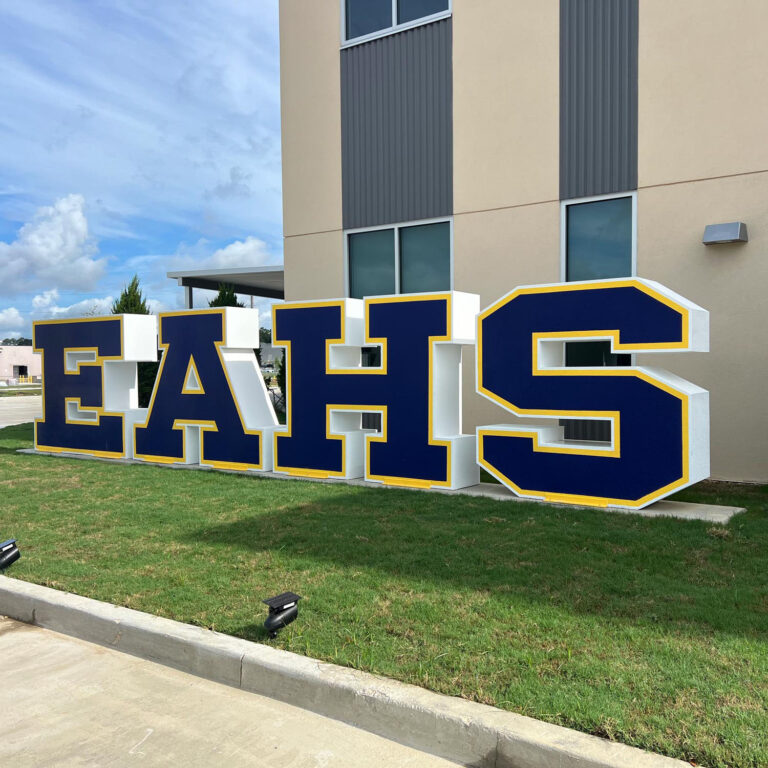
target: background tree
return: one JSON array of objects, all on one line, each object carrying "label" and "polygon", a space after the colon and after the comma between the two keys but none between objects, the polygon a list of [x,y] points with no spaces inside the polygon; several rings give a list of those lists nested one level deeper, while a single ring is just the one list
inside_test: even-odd
[{"label": "background tree", "polygon": [[238,301],[233,285],[223,284],[219,284],[219,291],[216,297],[209,301],[209,307],[245,307],[243,303]]},{"label": "background tree", "polygon": [[285,391],[286,382],[285,359],[285,353],[278,358],[276,377],[278,386],[283,397],[285,397],[286,389]]},{"label": "background tree", "polygon": [[[266,343],[271,344],[271,330],[262,326],[259,330],[260,345]],[[259,365],[261,368],[262,362],[261,349],[257,349],[256,353]],[[267,377],[265,377],[265,381],[267,381]],[[269,379],[271,382],[271,375]]]},{"label": "background tree", "polygon": [[32,339],[24,337],[17,338],[6,338],[2,340],[1,345],[6,346],[32,346]]},{"label": "background tree", "polygon": [[112,314],[150,314],[149,308],[140,289],[138,276],[134,275],[130,282],[124,287],[122,292],[118,298],[113,302],[111,310]]},{"label": "background tree", "polygon": [[[138,275],[134,276],[116,300],[112,303],[112,314],[150,314],[149,308],[140,289]],[[138,373],[139,407],[148,407],[159,367],[159,362],[141,362],[137,364]]]},{"label": "background tree", "polygon": [[[246,306],[242,302],[238,301],[237,296],[232,285],[220,283],[218,293],[215,298],[209,301],[209,307],[242,307]],[[254,350],[260,368],[261,366],[261,349],[254,349]],[[269,329],[260,328],[260,340],[263,341],[262,331]]]}]

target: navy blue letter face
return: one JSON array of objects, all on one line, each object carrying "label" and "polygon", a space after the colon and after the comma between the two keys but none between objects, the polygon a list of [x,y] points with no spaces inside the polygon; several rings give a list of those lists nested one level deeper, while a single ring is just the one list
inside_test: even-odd
[{"label": "navy blue letter face", "polygon": [[[580,504],[641,507],[708,475],[708,393],[676,377],[654,369],[619,367],[572,368],[564,366],[564,342],[609,340],[614,352],[661,351],[706,349],[706,312],[653,282],[636,279],[520,288],[480,314],[478,321],[478,391],[517,415],[550,419],[550,427],[494,426],[478,428],[478,462],[519,495]],[[611,422],[613,438],[609,443],[563,441],[559,419],[603,419]]]},{"label": "navy blue letter face", "polygon": [[126,457],[123,413],[106,411],[104,365],[106,361],[123,361],[123,317],[116,316],[108,318],[37,322],[34,326],[34,348],[42,354],[43,376],[43,418],[35,421],[35,442],[37,450],[49,452],[70,452],[110,458]]},{"label": "navy blue letter face", "polygon": [[[438,411],[456,410],[450,437],[461,439],[458,421],[458,399],[450,405],[435,402],[446,395],[433,381],[434,370],[443,366],[441,354],[454,355],[449,343],[442,351],[440,342],[452,341],[452,299],[463,301],[460,294],[425,294],[408,296],[366,299],[364,321],[362,301],[351,300],[277,306],[273,310],[274,343],[287,347],[287,431],[275,435],[275,471],[315,477],[364,477],[389,484],[422,487],[454,487],[457,478],[452,477],[452,450],[458,450],[451,439],[442,439],[435,423]],[[380,346],[381,366],[360,368],[360,346]],[[367,433],[360,430],[360,412],[381,413],[382,433]],[[446,362],[444,388],[458,390],[460,349],[453,365]]]},{"label": "navy blue letter face", "polygon": [[[262,430],[248,427],[236,395],[223,351],[233,333],[241,337],[248,332],[243,324],[251,322],[250,343],[258,344],[258,323],[248,310],[219,309],[219,310],[170,313],[160,315],[160,345],[163,350],[162,360],[145,424],[135,426],[135,458],[166,463],[198,463],[220,468],[243,470],[263,469]],[[239,349],[240,361],[231,363],[233,370],[246,366],[252,385],[263,388],[252,349]],[[229,346],[245,347],[244,339],[230,339]],[[253,390],[252,397],[261,396],[261,391]]]}]

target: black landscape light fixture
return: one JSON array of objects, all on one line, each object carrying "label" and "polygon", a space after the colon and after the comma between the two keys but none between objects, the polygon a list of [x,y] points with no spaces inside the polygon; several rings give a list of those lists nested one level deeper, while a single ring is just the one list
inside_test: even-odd
[{"label": "black landscape light fixture", "polygon": [[15,539],[11,539],[4,542],[0,543],[0,572],[4,571],[14,563],[20,559],[20,552],[17,546]]},{"label": "black landscape light fixture", "polygon": [[269,614],[264,624],[265,629],[269,632],[269,636],[273,639],[277,637],[278,631],[294,621],[298,615],[298,602],[302,597],[292,592],[286,592],[277,596],[261,601],[269,607]]}]

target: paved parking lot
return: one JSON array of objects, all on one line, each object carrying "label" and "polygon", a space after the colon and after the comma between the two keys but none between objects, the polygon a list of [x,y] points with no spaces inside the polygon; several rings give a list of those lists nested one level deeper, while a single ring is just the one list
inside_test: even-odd
[{"label": "paved parking lot", "polygon": [[17,396],[15,397],[0,397],[0,428],[16,424],[30,422],[42,416],[42,396]]},{"label": "paved parking lot", "polygon": [[344,724],[280,702],[206,680],[106,648],[0,617],[0,687],[2,694],[0,713],[0,763],[17,768],[50,768],[54,766],[160,766],[278,768],[456,768],[456,764],[417,751]]}]

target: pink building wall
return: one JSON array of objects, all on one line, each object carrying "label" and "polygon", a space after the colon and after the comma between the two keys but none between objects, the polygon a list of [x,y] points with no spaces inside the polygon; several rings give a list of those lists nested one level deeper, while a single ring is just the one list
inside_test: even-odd
[{"label": "pink building wall", "polygon": [[33,352],[32,346],[0,346],[0,381],[6,381],[10,379],[14,379],[18,377],[14,372],[15,366],[27,366],[27,376],[37,377],[41,376],[41,355]]}]

